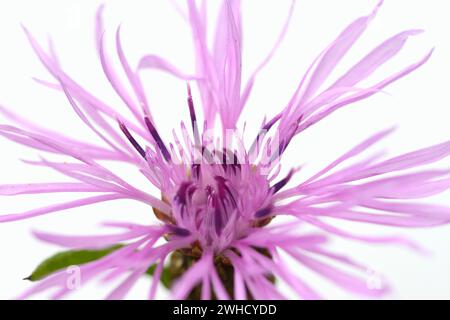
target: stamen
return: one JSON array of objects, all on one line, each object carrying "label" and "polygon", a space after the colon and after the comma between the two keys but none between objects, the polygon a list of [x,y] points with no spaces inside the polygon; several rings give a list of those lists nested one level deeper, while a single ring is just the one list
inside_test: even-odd
[{"label": "stamen", "polygon": [[201,147],[202,153],[202,161],[204,160],[206,164],[211,164],[215,163],[214,156],[213,154],[207,147],[203,146]]},{"label": "stamen", "polygon": [[280,158],[295,135],[297,129],[303,117],[303,115],[302,115],[294,122],[296,123],[292,125],[292,132],[290,133],[286,139],[283,139],[278,147],[276,152],[274,152],[269,162],[270,163],[274,162],[276,159]]},{"label": "stamen", "polygon": [[284,187],[289,181],[291,178],[294,172],[294,170],[291,170],[287,176],[278,182],[274,184],[271,188],[271,189],[273,193],[274,194]]},{"label": "stamen", "polygon": [[217,183],[217,187],[219,196],[222,200],[221,200],[224,204],[226,200],[230,200],[232,206],[235,208],[237,207],[237,203],[234,196],[231,191],[229,187],[226,184],[227,180],[224,177],[220,176],[215,176],[215,179]]},{"label": "stamen", "polygon": [[192,184],[189,182],[182,182],[178,190],[175,195],[174,200],[180,204],[183,205],[187,204],[187,191],[188,187]]},{"label": "stamen", "polygon": [[171,161],[171,157],[169,152],[156,129],[148,117],[146,116],[144,119],[147,127],[150,133],[157,144],[163,155],[166,161],[169,162]]},{"label": "stamen", "polygon": [[188,82],[187,85],[188,99],[187,97],[190,115],[192,128],[194,136],[195,141],[195,145],[198,146],[200,145],[200,139],[195,110],[191,92],[191,88]]},{"label": "stamen", "polygon": [[238,157],[236,153],[237,152],[232,152],[232,151],[225,148],[221,149],[223,150],[222,152],[218,150],[215,151],[218,156],[219,160],[221,155],[222,157],[221,161],[223,170],[227,173],[229,167],[230,168],[232,169],[234,174],[236,174],[238,169],[239,171],[241,168]]},{"label": "stamen", "polygon": [[145,159],[146,159],[146,153],[144,150],[134,138],[129,131],[123,122],[119,121],[118,120],[119,126],[121,130],[129,141],[140,155]]},{"label": "stamen", "polygon": [[182,182],[180,186],[174,197],[174,201],[180,205],[180,214],[182,218],[186,209],[187,203],[188,205],[188,200],[191,200],[196,188],[191,182]]},{"label": "stamen", "polygon": [[261,128],[257,136],[251,146],[249,150],[249,153],[251,153],[255,150],[254,149],[260,142],[275,123],[281,118],[282,114],[283,113],[280,113],[267,123],[263,126]]},{"label": "stamen", "polygon": [[216,233],[220,236],[222,230],[223,222],[221,206],[221,204],[217,196],[213,195],[213,202],[212,202],[214,210],[214,220]]},{"label": "stamen", "polygon": [[255,212],[255,217],[258,218],[262,218],[267,216],[271,213],[273,208],[272,205],[269,205]]},{"label": "stamen", "polygon": [[219,198],[214,189],[210,184],[205,187],[205,191],[207,195],[207,207],[211,208],[212,209],[211,213],[213,214],[207,221],[214,224],[214,229],[216,234],[220,236],[222,230],[223,224],[223,209],[224,211],[223,205]]},{"label": "stamen", "polygon": [[192,163],[191,168],[192,177],[197,180],[200,178],[200,174],[201,166],[200,164],[193,164]]},{"label": "stamen", "polygon": [[303,114],[299,116],[292,126],[292,131],[290,135],[288,137],[284,145],[282,150],[280,150],[280,152],[279,156],[283,155],[282,154],[286,149],[289,144],[292,140],[295,135],[297,129],[299,125],[303,118]]},{"label": "stamen", "polygon": [[185,237],[191,235],[191,233],[189,230],[172,225],[167,225],[167,227],[171,233],[172,233],[178,236]]}]

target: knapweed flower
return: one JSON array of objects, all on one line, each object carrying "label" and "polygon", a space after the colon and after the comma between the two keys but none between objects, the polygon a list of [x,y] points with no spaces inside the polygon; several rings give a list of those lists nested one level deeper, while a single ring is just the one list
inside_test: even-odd
[{"label": "knapweed flower", "polygon": [[[121,232],[95,236],[69,236],[36,232],[36,238],[71,249],[109,249],[108,254],[80,265],[82,283],[98,277],[110,280],[127,275],[125,279],[108,297],[114,299],[123,298],[136,281],[151,269],[153,280],[148,296],[154,299],[158,283],[167,275],[172,297],[180,299],[280,299],[285,297],[277,288],[277,281],[285,282],[300,298],[320,298],[305,278],[289,266],[292,259],[348,291],[369,296],[380,296],[390,289],[385,285],[375,290],[366,284],[364,266],[326,248],[328,237],[332,235],[369,243],[391,243],[415,247],[409,240],[397,237],[372,237],[349,233],[333,225],[333,219],[409,228],[442,225],[450,220],[450,208],[418,202],[418,200],[444,191],[450,186],[448,171],[418,168],[442,159],[450,154],[450,141],[444,143],[386,159],[384,155],[364,156],[366,150],[388,135],[392,130],[378,132],[344,153],[317,173],[299,182],[294,182],[298,168],[293,168],[287,175],[281,174],[280,159],[297,135],[340,108],[370,97],[420,67],[429,59],[431,52],[419,61],[393,73],[370,87],[361,86],[379,67],[399,53],[408,38],[417,34],[419,30],[403,31],[381,43],[329,86],[323,87],[338,64],[367,28],[381,6],[381,1],[369,15],[358,18],[342,31],[313,61],[287,105],[274,111],[255,133],[238,130],[238,122],[259,71],[265,66],[275,52],[287,30],[290,14],[275,46],[245,83],[242,78],[242,30],[240,0],[224,1],[221,5],[212,46],[208,45],[206,1],[187,0],[183,13],[191,29],[195,48],[196,70],[194,75],[188,76],[162,57],[151,55],[143,57],[136,68],[131,67],[122,47],[119,28],[116,34],[116,52],[127,81],[121,80],[104,45],[101,8],[97,14],[96,37],[103,72],[129,111],[129,115],[120,114],[64,72],[53,50],[46,50],[25,30],[32,47],[55,81],[37,81],[64,94],[75,113],[105,144],[96,145],[45,129],[3,109],[3,113],[19,126],[0,125],[0,134],[10,140],[50,154],[67,157],[65,161],[54,161],[46,157],[29,163],[36,166],[48,167],[74,180],[73,182],[11,185],[0,186],[2,195],[70,193],[91,194],[71,201],[0,216],[0,222],[14,221],[78,207],[119,199],[130,199],[146,203],[159,222],[152,225],[139,225],[126,222],[105,223]],[[138,70],[150,68],[161,70],[188,82],[186,106],[176,107],[188,117],[173,133],[173,137],[161,136],[157,118],[149,107]],[[48,290],[54,290],[52,298],[61,298],[72,290],[67,285],[68,273],[60,269],[45,277],[23,294],[23,298]],[[146,185],[133,186],[110,166],[111,160],[133,165],[161,193],[148,195]],[[194,104],[190,84],[198,87],[199,101]],[[312,225],[317,231],[305,231],[304,224]],[[251,136],[251,143],[245,142],[244,133]],[[349,164],[358,155],[364,159]]]}]

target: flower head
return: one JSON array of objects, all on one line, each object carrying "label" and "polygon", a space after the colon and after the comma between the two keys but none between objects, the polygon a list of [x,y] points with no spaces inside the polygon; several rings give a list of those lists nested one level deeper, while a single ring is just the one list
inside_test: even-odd
[{"label": "flower head", "polygon": [[[95,195],[24,212],[0,216],[0,222],[20,220],[67,209],[120,199],[132,199],[150,205],[159,223],[152,225],[139,225],[125,222],[106,224],[123,230],[118,233],[96,236],[68,236],[36,232],[39,239],[69,248],[101,248],[121,244],[110,253],[97,260],[81,265],[83,283],[105,273],[107,281],[128,273],[127,279],[108,296],[113,299],[122,298],[150,266],[154,266],[149,298],[154,298],[157,286],[167,264],[172,278],[171,291],[175,298],[228,299],[276,299],[285,297],[276,289],[275,278],[284,281],[302,298],[319,298],[314,290],[286,262],[285,255],[347,290],[360,294],[379,295],[388,291],[387,286],[374,290],[368,287],[364,278],[346,272],[323,260],[340,263],[364,273],[365,266],[325,249],[329,234],[370,243],[393,243],[416,248],[415,244],[404,238],[364,236],[341,230],[323,218],[330,218],[401,227],[420,227],[444,224],[450,220],[450,208],[414,202],[418,199],[442,192],[450,186],[447,170],[405,171],[438,161],[450,154],[450,141],[391,158],[367,157],[345,166],[350,159],[364,155],[365,151],[390,133],[392,129],[378,132],[343,154],[322,170],[300,182],[293,183],[298,167],[281,176],[280,162],[284,152],[297,135],[340,108],[370,97],[424,64],[431,54],[365,89],[359,84],[400,51],[408,38],[417,34],[420,30],[409,30],[396,34],[374,49],[328,87],[323,88],[337,65],[373,20],[382,2],[369,14],[354,21],[313,61],[288,104],[263,123],[248,145],[239,129],[238,121],[260,70],[269,62],[286,32],[294,5],[273,49],[244,84],[241,71],[242,57],[242,31],[240,0],[223,1],[216,28],[213,49],[207,45],[206,0],[200,9],[193,0],[188,0],[185,16],[192,30],[196,61],[196,75],[186,75],[160,56],[148,55],[140,60],[137,69],[132,68],[122,48],[119,28],[116,35],[117,54],[128,83],[119,78],[103,43],[102,8],[98,11],[96,33],[99,56],[104,73],[134,119],[130,119],[96,97],[63,71],[53,51],[46,52],[25,28],[33,49],[56,82],[37,81],[64,94],[79,118],[105,143],[101,146],[85,142],[43,128],[25,120],[5,109],[1,111],[20,126],[0,125],[0,134],[8,139],[44,152],[67,156],[72,160],[57,162],[42,158],[29,164],[52,168],[75,182],[0,186],[0,193],[6,195],[31,194],[50,194],[56,192],[91,193]],[[189,118],[171,138],[160,135],[157,119],[151,112],[139,74],[140,69],[160,69],[188,82],[186,109]],[[161,193],[156,195],[147,194],[145,186],[134,187],[107,165],[112,160],[134,165]],[[71,290],[66,285],[67,272],[60,271],[50,275],[26,292],[23,297],[55,287],[59,289],[53,297],[62,297]],[[199,121],[199,104],[194,102],[190,86],[194,82],[198,87],[204,122]],[[301,228],[306,223],[319,230],[312,233]],[[278,216],[292,217],[284,221]]]}]

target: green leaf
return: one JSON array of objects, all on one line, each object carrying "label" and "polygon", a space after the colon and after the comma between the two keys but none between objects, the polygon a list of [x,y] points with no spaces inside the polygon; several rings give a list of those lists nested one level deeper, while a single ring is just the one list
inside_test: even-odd
[{"label": "green leaf", "polygon": [[25,278],[25,280],[36,281],[41,279],[55,272],[63,269],[73,265],[80,265],[97,260],[124,246],[119,244],[104,249],[96,250],[72,250],[58,253],[43,261],[32,273],[29,277]]},{"label": "green leaf", "polygon": [[[23,280],[37,281],[56,272],[73,265],[80,265],[97,260],[113,252],[118,249],[123,247],[122,243],[104,249],[96,250],[72,250],[58,253],[45,260],[34,270],[30,276]],[[172,276],[167,266],[163,270],[160,281],[166,288],[170,288],[172,281]],[[150,266],[146,272],[147,275],[152,276],[156,270],[156,265]]]}]

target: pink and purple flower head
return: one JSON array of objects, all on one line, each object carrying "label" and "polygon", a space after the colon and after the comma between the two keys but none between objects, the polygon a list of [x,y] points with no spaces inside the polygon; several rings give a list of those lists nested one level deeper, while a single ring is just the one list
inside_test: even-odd
[{"label": "pink and purple flower head", "polygon": [[[249,133],[239,129],[238,122],[259,72],[270,61],[286,32],[294,7],[293,3],[277,43],[247,80],[242,78],[242,30],[240,0],[223,1],[218,17],[213,46],[208,45],[206,1],[186,0],[186,8],[180,8],[191,28],[195,51],[196,75],[188,76],[163,58],[155,55],[143,56],[136,69],[132,67],[122,47],[119,27],[116,34],[116,52],[127,81],[122,80],[105,47],[103,39],[102,8],[98,11],[96,27],[97,48],[104,74],[129,111],[127,115],[119,113],[64,72],[53,50],[45,50],[25,28],[26,34],[36,54],[53,77],[53,82],[37,81],[64,94],[75,113],[104,143],[97,145],[48,130],[2,108],[2,113],[18,126],[0,124],[0,134],[6,138],[45,153],[66,156],[67,160],[60,163],[44,157],[28,164],[54,169],[73,181],[0,186],[0,193],[4,195],[71,193],[84,195],[71,201],[0,216],[0,222],[16,221],[68,209],[121,199],[129,199],[146,203],[157,219],[154,225],[141,225],[125,222],[106,223],[121,232],[95,236],[69,236],[36,232],[38,239],[72,249],[102,249],[116,246],[107,255],[80,265],[82,283],[98,277],[110,280],[129,275],[108,297],[112,299],[123,298],[137,280],[152,268],[153,280],[147,297],[153,299],[163,274],[168,271],[172,297],[180,299],[280,299],[285,297],[276,284],[284,281],[300,298],[313,299],[320,298],[308,281],[291,268],[287,256],[348,291],[369,296],[381,296],[389,290],[387,284],[376,290],[367,286],[364,266],[325,248],[330,235],[366,242],[404,245],[417,249],[416,245],[407,239],[396,237],[376,237],[354,234],[333,225],[337,219],[354,221],[356,231],[359,222],[407,228],[435,226],[450,222],[450,208],[422,203],[417,200],[445,191],[450,185],[448,171],[422,168],[450,155],[450,141],[387,159],[378,156],[365,156],[366,150],[391,133],[391,129],[379,132],[344,153],[314,175],[296,182],[297,167],[282,175],[281,159],[286,148],[294,148],[297,135],[342,107],[370,97],[423,65],[431,55],[431,51],[419,61],[391,74],[369,88],[361,86],[377,69],[399,53],[408,38],[418,34],[420,30],[409,30],[398,33],[376,47],[329,86],[324,86],[341,60],[365,31],[381,6],[381,1],[369,15],[358,18],[342,31],[312,62],[287,105],[274,110],[257,132]],[[169,137],[161,135],[157,117],[149,106],[138,71],[151,68],[166,72],[188,82],[186,106],[177,107],[189,118]],[[55,290],[52,298],[61,298],[71,291],[66,285],[68,274],[63,270],[55,270],[23,294],[23,298],[51,289]],[[134,187],[109,166],[112,160],[134,166],[161,193],[151,196],[144,185]],[[194,104],[191,88],[194,84],[198,87],[199,101]],[[305,231],[304,224],[312,225],[316,231]],[[251,143],[247,144],[243,134],[251,136]]]}]

